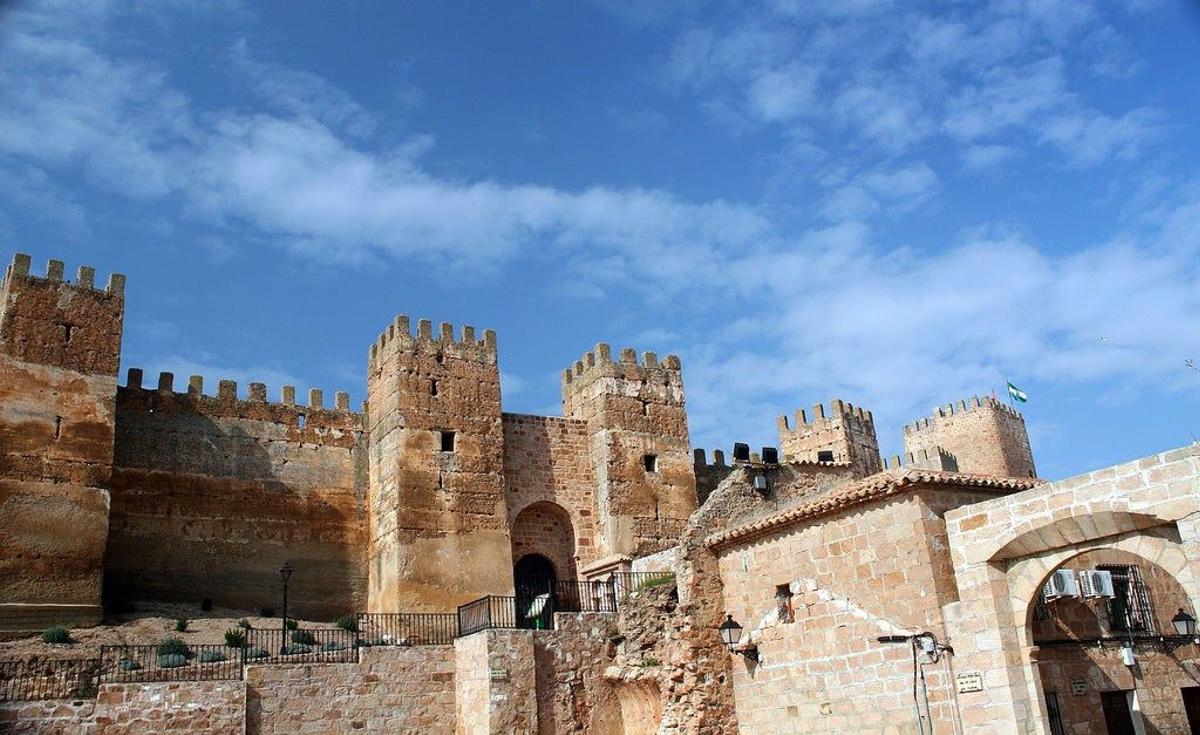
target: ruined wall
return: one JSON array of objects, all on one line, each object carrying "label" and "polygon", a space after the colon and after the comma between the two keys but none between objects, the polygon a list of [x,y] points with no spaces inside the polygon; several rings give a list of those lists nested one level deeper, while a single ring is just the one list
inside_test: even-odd
[{"label": "ruined wall", "polygon": [[452,325],[443,322],[438,339],[434,339],[430,322],[421,319],[415,339],[410,333],[408,317],[399,316],[370,349],[368,372],[368,410],[370,439],[369,516],[369,609],[374,612],[454,609],[456,605],[487,594],[512,594],[511,550],[504,490],[503,437],[495,334],[488,329],[482,342],[476,340],[474,327],[463,327],[461,340],[455,340]]},{"label": "ruined wall", "polygon": [[992,397],[974,397],[968,401],[961,401],[937,408],[932,416],[921,419],[903,428],[905,451],[913,454],[938,448],[953,455],[961,472],[1014,477],[1037,477],[1023,415]]},{"label": "ruined wall", "polygon": [[29,256],[17,254],[0,284],[0,549],[0,629],[33,630],[52,623],[89,624],[99,621],[102,567],[109,506],[108,487],[113,460],[114,404],[124,305],[124,277],[114,273],[105,290],[94,289],[94,269],[82,266],[74,283],[63,282],[63,263],[51,260],[44,277],[31,276]]},{"label": "ruined wall", "polygon": [[790,428],[787,416],[780,416],[777,421],[781,451],[788,460],[813,462],[820,461],[820,451],[832,452],[832,461],[854,465],[858,477],[864,477],[879,471],[882,467],[872,413],[834,398],[827,416],[823,404],[815,404],[812,408],[813,415],[810,422],[803,408],[795,413],[795,428]]},{"label": "ruined wall", "polygon": [[251,384],[247,399],[238,398],[236,383],[221,380],[216,396],[204,395],[202,378],[193,375],[185,393],[174,393],[172,375],[163,373],[156,388],[143,388],[141,371],[134,369],[117,397],[116,454],[106,570],[106,597],[116,600],[212,600],[215,605],[238,609],[279,608],[281,591],[278,569],[286,562],[296,569],[289,586],[289,610],[311,618],[327,619],[365,606],[365,509],[362,494],[364,453],[361,416],[348,409],[348,395],[339,392],[335,408],[324,408],[321,391],[311,391],[307,406],[296,405],[293,389],[285,386],[280,403],[269,402],[263,384]]},{"label": "ruined wall", "polygon": [[536,669],[536,694],[539,735],[622,735],[653,731],[634,727],[637,723],[624,721],[616,688],[603,677],[603,672],[615,655],[614,645],[610,641],[610,636],[619,629],[614,615],[594,613],[556,613],[554,631],[532,631]]},{"label": "ruined wall", "polygon": [[655,353],[644,353],[641,365],[632,349],[623,350],[619,361],[613,362],[608,344],[600,344],[562,374],[563,416],[587,422],[597,487],[597,521],[600,534],[599,557],[621,554],[639,557],[675,545],[697,503],[679,359],[671,354],[661,365]]},{"label": "ruined wall", "polygon": [[[568,515],[571,536],[570,549],[565,552],[564,566],[555,565],[559,569],[570,569],[570,577],[559,571],[560,579],[575,578],[575,570],[596,560],[595,481],[589,449],[589,438],[586,421],[506,413],[502,415],[504,446],[504,477],[509,520],[513,527],[514,563],[525,553],[538,552],[536,547],[543,546],[557,550],[562,545],[557,537],[537,538],[522,538],[518,531],[523,510],[542,503],[553,503]],[[548,515],[533,507],[531,513]]]},{"label": "ruined wall", "polygon": [[703,505],[711,494],[717,487],[731,472],[732,467],[726,464],[724,451],[718,449],[713,451],[713,461],[710,465],[706,459],[705,449],[698,448],[693,450],[693,470],[696,478],[697,496],[698,505]]},{"label": "ruined wall", "polygon": [[250,735],[298,735],[349,732],[386,733],[422,733],[426,735],[448,735],[454,732],[455,715],[454,668],[454,649],[450,646],[363,648],[359,664],[248,666],[246,672],[247,703],[246,732]]}]

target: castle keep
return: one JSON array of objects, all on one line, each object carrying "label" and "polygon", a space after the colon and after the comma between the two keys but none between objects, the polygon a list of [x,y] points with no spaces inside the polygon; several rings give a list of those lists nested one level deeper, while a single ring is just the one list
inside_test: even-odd
[{"label": "castle keep", "polygon": [[[276,603],[280,567],[291,565],[290,611],[315,626],[286,635],[271,612],[246,632],[271,648],[229,644],[220,655],[130,657],[136,645],[103,646],[91,662],[8,661],[0,640],[0,729],[27,732],[175,731],[258,734],[352,732],[665,734],[1102,732],[1200,732],[1200,638],[1171,630],[1195,614],[1200,600],[1200,447],[1189,446],[1050,484],[1038,479],[1022,414],[990,397],[961,399],[903,428],[904,454],[883,459],[872,412],[839,399],[778,418],[779,451],[735,445],[733,455],[690,446],[681,360],[599,344],[561,372],[562,416],[535,416],[503,412],[496,333],[397,316],[366,350],[366,400],[354,408],[346,392],[297,394],[293,387],[129,371],[118,385],[126,283],[115,274],[101,287],[87,266],[68,282],[60,261],[35,274],[26,255],[15,256],[0,286],[0,639],[59,623],[85,629],[126,603],[172,602],[250,612]],[[66,681],[85,664],[94,676],[93,702],[4,702],[8,691]],[[352,631],[322,622],[356,611]]]}]

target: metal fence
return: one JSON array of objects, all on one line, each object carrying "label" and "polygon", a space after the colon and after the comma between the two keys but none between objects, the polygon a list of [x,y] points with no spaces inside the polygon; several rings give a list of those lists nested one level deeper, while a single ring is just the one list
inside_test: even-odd
[{"label": "metal fence", "polygon": [[505,596],[488,596],[459,607],[458,612],[459,635],[464,636],[486,629],[549,629],[553,628],[554,596],[547,592],[539,595]]},{"label": "metal fence", "polygon": [[99,659],[43,659],[0,662],[0,701],[14,701],[92,698],[96,696],[101,663]]},{"label": "metal fence", "polygon": [[325,629],[299,629],[295,630],[263,629],[248,630],[243,655],[244,664],[339,663],[357,662],[359,642],[357,633],[339,628]]},{"label": "metal fence", "polygon": [[452,644],[458,633],[459,616],[454,613],[360,613],[357,617],[359,637],[363,646],[408,646]]},{"label": "metal fence", "polygon": [[617,612],[617,593],[613,581],[557,581],[554,586],[554,612],[596,612],[613,613]]},{"label": "metal fence", "polygon": [[157,645],[105,645],[101,647],[100,672],[100,683],[200,681],[241,679],[243,649],[222,645],[197,645],[165,641]]},{"label": "metal fence", "polygon": [[623,600],[631,593],[639,590],[668,585],[673,585],[677,582],[675,573],[670,571],[655,571],[651,572],[614,572],[611,577],[618,600]]}]

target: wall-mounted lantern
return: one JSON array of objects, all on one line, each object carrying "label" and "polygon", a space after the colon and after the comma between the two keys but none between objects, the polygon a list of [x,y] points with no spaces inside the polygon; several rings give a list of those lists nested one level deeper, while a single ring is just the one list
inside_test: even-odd
[{"label": "wall-mounted lantern", "polygon": [[741,625],[732,619],[732,615],[727,615],[727,619],[719,627],[722,642],[731,652],[740,654],[748,660],[755,662],[759,661],[757,647],[753,645],[739,646],[743,629]]}]

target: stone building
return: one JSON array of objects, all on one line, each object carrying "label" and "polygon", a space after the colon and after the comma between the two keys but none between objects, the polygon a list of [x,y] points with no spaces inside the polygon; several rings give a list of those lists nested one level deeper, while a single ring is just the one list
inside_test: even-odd
[{"label": "stone building", "polygon": [[992,398],[960,400],[904,428],[905,455],[882,461],[872,412],[838,399],[778,421],[781,461],[738,444],[732,456],[690,447],[680,359],[598,346],[562,372],[563,416],[515,415],[502,411],[496,334],[396,317],[368,351],[366,400],[358,411],[341,392],[330,407],[315,389],[302,404],[287,385],[271,400],[265,385],[218,381],[214,394],[197,375],[178,386],[170,373],[149,384],[135,368],[117,385],[125,281],[115,275],[99,290],[89,267],[69,284],[56,260],[39,277],[18,254],[0,288],[0,631],[35,630],[49,623],[96,624],[106,601],[163,599],[255,610],[284,562],[302,569],[291,590],[302,615],[330,618],[346,611],[442,613],[482,596],[557,589],[555,581],[612,579],[615,571],[674,581],[623,596],[618,610],[554,614],[551,629],[480,629],[427,647],[363,649],[356,664],[280,667],[247,664],[239,682],[199,682],[194,686],[105,684],[93,705],[0,708],[15,731],[120,732],[112,723],[213,732],[415,731],[445,733],[972,733],[1190,732],[1200,728],[1200,650],[1174,626],[1196,616],[1200,591],[1200,447],[1192,446],[1052,483],[1038,479],[1022,415]]}]

